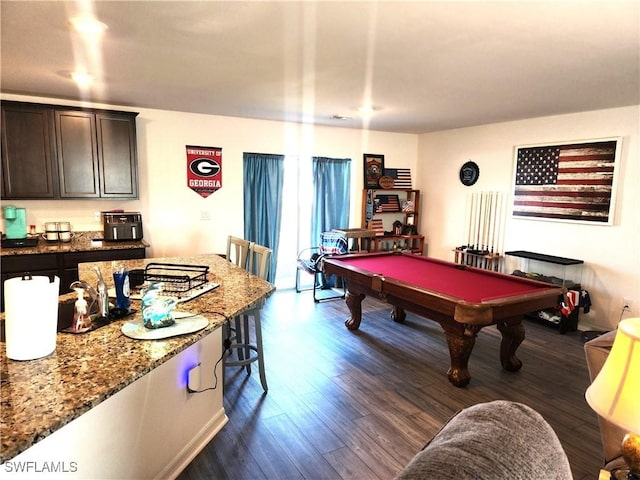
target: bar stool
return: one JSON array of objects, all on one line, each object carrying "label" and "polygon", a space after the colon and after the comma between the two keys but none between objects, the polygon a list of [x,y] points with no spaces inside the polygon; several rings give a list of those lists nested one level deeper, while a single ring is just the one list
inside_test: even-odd
[{"label": "bar stool", "polygon": [[249,255],[251,247],[251,242],[247,240],[229,235],[228,237],[226,255],[227,260],[244,269],[248,269]]},{"label": "bar stool", "polygon": [[[224,366],[229,367],[239,366],[247,369],[247,375],[251,375],[251,364],[257,361],[261,385],[266,393],[268,389],[264,366],[264,360],[262,342],[261,317],[261,309],[264,304],[264,299],[243,312],[234,319],[235,331],[235,342],[229,346],[229,354],[225,357]],[[272,250],[267,247],[252,243],[250,249],[247,270],[259,277],[266,280],[268,274]],[[253,328],[256,339],[252,339],[249,318],[253,318]],[[232,357],[235,350],[237,359]]]},{"label": "bar stool", "polygon": [[[251,242],[241,238],[229,235],[227,240],[226,259],[232,263],[246,270],[249,268],[249,260],[251,248]],[[224,333],[225,337],[231,341],[234,341],[236,337],[236,329],[226,324]]]}]

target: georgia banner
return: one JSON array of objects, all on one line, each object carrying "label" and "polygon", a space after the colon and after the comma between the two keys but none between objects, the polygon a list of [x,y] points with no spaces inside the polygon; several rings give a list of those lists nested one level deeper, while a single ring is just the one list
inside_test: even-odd
[{"label": "georgia banner", "polygon": [[187,183],[188,187],[203,197],[206,198],[213,193],[222,187],[222,148],[214,147],[192,146],[186,145],[187,167]]}]

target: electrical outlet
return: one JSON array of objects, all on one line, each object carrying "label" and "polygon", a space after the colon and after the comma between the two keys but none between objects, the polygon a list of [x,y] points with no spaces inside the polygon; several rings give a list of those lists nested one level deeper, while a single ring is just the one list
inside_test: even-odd
[{"label": "electrical outlet", "polygon": [[187,386],[187,391],[190,393],[196,393],[200,390],[201,378],[201,373],[200,362],[194,366],[188,371]]},{"label": "electrical outlet", "polygon": [[203,221],[210,221],[211,219],[211,212],[206,210],[204,210],[200,212],[200,220]]},{"label": "electrical outlet", "polygon": [[99,222],[101,218],[101,212],[99,211],[95,211],[94,214],[94,220],[97,222]]}]

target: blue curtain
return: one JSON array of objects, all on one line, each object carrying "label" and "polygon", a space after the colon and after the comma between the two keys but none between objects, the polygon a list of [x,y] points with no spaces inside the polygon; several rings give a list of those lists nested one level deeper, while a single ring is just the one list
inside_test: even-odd
[{"label": "blue curtain", "polygon": [[281,220],[284,174],[284,155],[249,153],[243,153],[244,173],[244,238],[272,249],[271,259],[268,280],[273,283],[275,278]]},{"label": "blue curtain", "polygon": [[321,233],[336,228],[344,228],[349,227],[351,159],[335,159],[323,157],[312,157],[313,177],[313,189],[314,195],[312,207],[311,236],[312,245],[319,245]]}]

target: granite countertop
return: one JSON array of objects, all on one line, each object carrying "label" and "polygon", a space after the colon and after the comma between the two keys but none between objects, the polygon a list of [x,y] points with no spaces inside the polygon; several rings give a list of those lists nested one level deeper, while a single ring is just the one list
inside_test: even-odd
[{"label": "granite countertop", "polygon": [[[162,340],[135,340],[122,335],[121,328],[127,319],[119,320],[85,334],[57,333],[56,351],[46,357],[28,361],[16,361],[6,358],[6,343],[0,343],[1,378],[0,385],[0,463],[4,463],[97,405],[221,326],[227,318],[232,318],[250,306],[262,301],[276,289],[273,285],[239,268],[217,255],[202,255],[190,257],[157,258],[122,261],[128,269],[143,268],[148,262],[155,262],[200,265],[209,265],[208,281],[219,283],[219,287],[188,302],[180,303],[176,310],[200,314],[209,320],[209,325],[198,332]],[[79,265],[79,277],[93,285],[96,279],[93,264],[100,268],[107,283],[112,288],[111,261]],[[140,303],[132,300],[132,308],[140,310]],[[70,298],[68,294],[60,298],[66,302]]]},{"label": "granite countertop", "polygon": [[37,246],[33,247],[7,248],[0,249],[0,256],[19,255],[28,255],[52,253],[63,253],[89,251],[110,250],[141,248],[148,248],[149,244],[143,240],[137,241],[103,241],[103,231],[89,231],[85,232],[74,232],[74,236],[70,242],[49,242],[40,237]]}]

